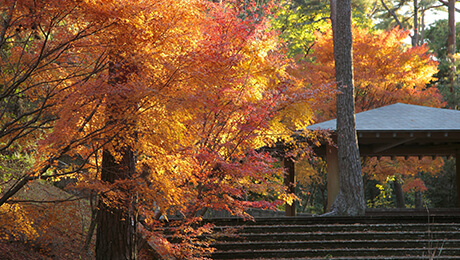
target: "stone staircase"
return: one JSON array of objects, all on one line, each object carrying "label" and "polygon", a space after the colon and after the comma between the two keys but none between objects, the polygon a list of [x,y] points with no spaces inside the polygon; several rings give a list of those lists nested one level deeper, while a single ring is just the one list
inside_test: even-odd
[{"label": "stone staircase", "polygon": [[212,246],[217,249],[210,258],[215,259],[460,259],[460,215],[441,212],[437,214],[419,213],[409,210],[406,214],[398,213],[392,215],[368,212],[365,217],[316,217],[308,216],[265,218],[258,218],[254,221],[246,222],[235,218],[217,219],[212,221],[216,226]]}]

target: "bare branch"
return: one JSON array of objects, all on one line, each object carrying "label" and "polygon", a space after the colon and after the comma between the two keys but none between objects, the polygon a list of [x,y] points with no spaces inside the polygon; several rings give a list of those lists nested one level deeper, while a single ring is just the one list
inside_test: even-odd
[{"label": "bare branch", "polygon": [[57,203],[61,203],[65,202],[81,200],[81,199],[85,199],[87,197],[80,197],[72,196],[67,199],[55,200],[46,200],[42,201],[38,200],[10,200],[5,203],[11,204],[18,203],[53,203],[53,204]]},{"label": "bare branch", "polygon": [[[444,6],[448,6],[448,2],[447,2],[443,0],[439,0],[439,2],[443,4]],[[455,7],[455,11],[460,13],[460,9],[456,8]]]},{"label": "bare branch", "polygon": [[401,29],[405,29],[404,28],[402,24],[394,11],[389,8],[385,3],[384,0],[381,0],[381,2],[384,8],[392,15],[396,22],[400,27]]}]

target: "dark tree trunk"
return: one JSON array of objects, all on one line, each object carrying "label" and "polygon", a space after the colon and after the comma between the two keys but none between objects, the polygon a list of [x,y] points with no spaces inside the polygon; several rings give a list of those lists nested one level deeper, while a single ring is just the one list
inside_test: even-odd
[{"label": "dark tree trunk", "polygon": [[425,8],[421,10],[420,14],[421,14],[419,26],[418,26],[419,28],[418,33],[419,31],[419,35],[418,37],[419,43],[423,43],[425,40],[425,22],[426,10]]},{"label": "dark tree trunk", "polygon": [[414,193],[415,198],[414,202],[415,206],[415,208],[419,209],[423,208],[423,202],[422,193],[419,191],[415,191],[415,195]]},{"label": "dark tree trunk", "polygon": [[[287,185],[287,192],[290,193],[295,194],[295,163],[292,158],[287,157],[289,158],[284,158],[283,163],[287,171],[284,178],[284,183],[286,187]],[[296,204],[294,200],[290,206],[288,203],[285,203],[285,215],[288,216],[295,216],[296,214]]]},{"label": "dark tree trunk", "polygon": [[[136,194],[132,194],[129,185],[119,185],[107,193],[100,194],[98,211],[96,245],[96,260],[133,260],[137,259],[137,225]],[[128,136],[126,132],[119,132],[112,141],[113,149],[105,147],[103,151],[102,161],[101,178],[101,182],[111,183],[122,182],[133,177],[135,170],[135,157],[133,152],[126,140]],[[107,103],[107,124],[121,127],[130,130],[135,127],[135,118],[122,117],[119,115],[129,115],[134,116],[134,104],[123,104],[117,102]],[[115,88],[121,84],[126,84],[129,73],[134,73],[135,67],[123,63],[123,58],[119,58],[114,55],[110,58],[113,62],[109,63],[109,83]],[[117,100],[122,100],[127,98],[131,94],[126,92],[114,94],[121,96]],[[108,193],[116,193],[115,200],[112,195],[109,199]],[[115,157],[122,159],[117,161]]]},{"label": "dark tree trunk", "polygon": [[419,36],[418,13],[418,0],[413,0],[414,2],[414,20],[413,31],[412,42],[412,46],[418,46],[419,44]]},{"label": "dark tree trunk", "polygon": [[[416,190],[414,196],[414,200],[415,208],[419,209],[422,208],[423,208],[424,204],[423,195],[422,197],[422,192],[420,190]],[[421,178],[421,173],[418,173],[418,178]]]},{"label": "dark tree trunk", "polygon": [[340,178],[340,190],[336,199],[331,208],[331,214],[336,215],[364,215],[365,211],[365,204],[362,173],[356,132],[354,102],[354,96],[352,50],[351,11],[351,0],[331,0],[331,15],[333,27],[334,56],[335,60],[335,68],[337,87],[339,93],[337,96],[337,134],[338,156],[338,163]]},{"label": "dark tree trunk", "polygon": [[396,200],[396,207],[399,208],[405,208],[405,202],[404,193],[402,188],[401,181],[399,178],[395,178],[394,185],[395,194]]},{"label": "dark tree trunk", "polygon": [[448,24],[449,28],[448,43],[448,53],[451,55],[455,54],[456,50],[456,41],[455,34],[456,36],[455,16],[455,0],[449,0],[448,5]]},{"label": "dark tree trunk", "polygon": [[448,56],[451,61],[451,69],[449,77],[450,85],[450,92],[454,94],[454,92],[456,69],[454,62],[454,55],[456,51],[456,34],[455,13],[455,0],[449,0],[448,3],[448,25],[449,29],[448,42]]},{"label": "dark tree trunk", "polygon": [[[136,214],[132,214],[134,205],[133,197],[128,190],[117,190],[121,196],[114,202],[109,201],[105,194],[101,194],[99,206],[96,245],[96,260],[130,260],[137,259],[137,250],[136,231],[137,221]],[[101,180],[106,182],[113,183],[118,180],[129,178],[134,170],[134,155],[129,149],[125,149],[123,158],[121,162],[116,162],[113,155],[108,151],[104,150],[103,154]]]}]

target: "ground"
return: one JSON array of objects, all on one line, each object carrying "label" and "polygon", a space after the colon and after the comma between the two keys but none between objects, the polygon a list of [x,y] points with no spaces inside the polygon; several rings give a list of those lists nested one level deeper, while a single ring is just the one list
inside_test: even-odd
[{"label": "ground", "polygon": [[[42,202],[34,203],[27,203],[23,202],[12,204],[3,205],[0,209],[2,217],[0,217],[0,259],[10,259],[18,260],[25,259],[29,260],[38,259],[94,259],[92,255],[81,251],[87,235],[90,222],[90,205],[88,200],[74,200],[61,203],[46,203]],[[13,198],[16,200],[32,200],[37,201],[56,200],[75,199],[72,195],[54,186],[48,182],[40,180],[30,183]],[[94,252],[94,237],[90,246],[89,252]]]}]

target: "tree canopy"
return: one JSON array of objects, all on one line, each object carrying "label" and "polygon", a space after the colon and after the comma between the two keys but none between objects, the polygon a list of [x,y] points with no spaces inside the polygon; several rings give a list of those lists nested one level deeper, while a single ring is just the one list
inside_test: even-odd
[{"label": "tree canopy", "polygon": [[[356,92],[356,111],[360,112],[398,102],[427,105],[437,107],[441,106],[441,97],[436,88],[427,87],[435,72],[437,64],[429,55],[427,46],[411,47],[404,46],[403,40],[407,37],[407,32],[399,29],[395,29],[378,33],[365,29],[354,27],[354,50],[353,54]],[[332,30],[322,33],[317,33],[317,40],[310,57],[313,62],[303,62],[301,71],[309,71],[302,74],[304,81],[312,88],[323,86],[334,88],[334,79],[331,75],[334,68],[334,64],[332,52]],[[335,96],[325,96],[324,102],[321,102],[317,108],[316,120],[322,121],[335,118]]]},{"label": "tree canopy", "polygon": [[[223,210],[240,217],[249,218],[248,208],[278,209],[298,198],[282,184],[285,171],[277,157],[309,155],[310,143],[295,146],[295,134],[312,122],[336,117],[336,84],[329,5],[319,1],[294,1],[290,2],[229,0],[221,1],[193,0],[167,1],[121,0],[2,0],[1,5],[2,22],[0,33],[0,156],[1,178],[6,182],[1,187],[0,212],[7,215],[0,222],[2,237],[34,240],[39,236],[30,217],[33,208],[19,203],[15,196],[34,182],[56,181],[63,177],[72,179],[79,198],[91,204],[93,222],[88,233],[88,244],[97,222],[97,255],[99,259],[137,259],[136,238],[141,237],[161,254],[187,259],[209,253],[212,249],[196,246],[195,237],[210,230],[210,225],[196,226],[206,212]],[[398,28],[380,32],[372,28],[373,9],[369,1],[354,2],[353,52],[356,94],[355,103],[358,112],[395,102],[441,106],[441,97],[436,88],[427,86],[438,64],[429,56],[427,46],[407,47],[402,43],[409,33]],[[125,226],[127,233],[120,234],[130,249],[110,250],[111,240],[102,234],[110,229],[101,222],[109,219],[116,225]],[[176,243],[169,242],[159,230],[172,218],[177,219]],[[273,147],[281,141],[298,150],[269,154],[260,148]],[[5,225],[13,219],[23,227]],[[47,197],[45,203],[58,203]],[[308,139],[316,141],[313,133]]]},{"label": "tree canopy", "polygon": [[[29,2],[9,2],[11,22],[26,17],[29,24],[23,23],[27,41],[15,42],[18,32],[23,33],[17,24],[5,25],[7,44],[17,48],[5,46],[8,66],[17,66],[2,72],[11,74],[12,87],[7,92],[27,100],[27,106],[39,105],[40,111],[25,112],[21,118],[35,114],[46,123],[46,127],[29,127],[40,134],[21,137],[32,143],[39,137],[36,163],[2,194],[1,203],[6,203],[31,180],[42,178],[75,177],[79,188],[92,190],[99,194],[99,215],[121,209],[120,222],[133,214],[141,216],[143,225],[149,230],[155,230],[160,216],[179,216],[185,225],[192,225],[207,209],[227,210],[236,215],[249,217],[245,211],[248,207],[273,208],[285,200],[292,201],[293,195],[287,194],[282,182],[283,169],[273,167],[274,159],[266,153],[255,152],[261,146],[272,145],[281,138],[289,139],[294,130],[305,126],[310,119],[310,105],[313,101],[313,91],[305,91],[286,72],[289,62],[278,49],[277,33],[266,29],[268,25],[266,19],[257,16],[257,8],[268,11],[271,5],[253,6],[237,1],[214,3],[206,1],[62,1],[36,6]],[[159,244],[171,254],[183,257],[195,253],[187,246],[177,247]],[[249,200],[250,194],[271,194],[266,199],[254,201]],[[7,122],[18,122],[16,115],[4,114],[2,118]],[[104,238],[97,245],[101,252],[106,249],[101,243],[112,243]],[[5,134],[5,142],[19,143]],[[18,127],[22,134],[30,124]],[[65,168],[59,163],[68,158]],[[99,258],[109,257],[104,253],[98,253]],[[30,66],[32,72],[21,76]],[[190,244],[185,236],[181,243]],[[248,7],[255,9],[248,13]]]}]

